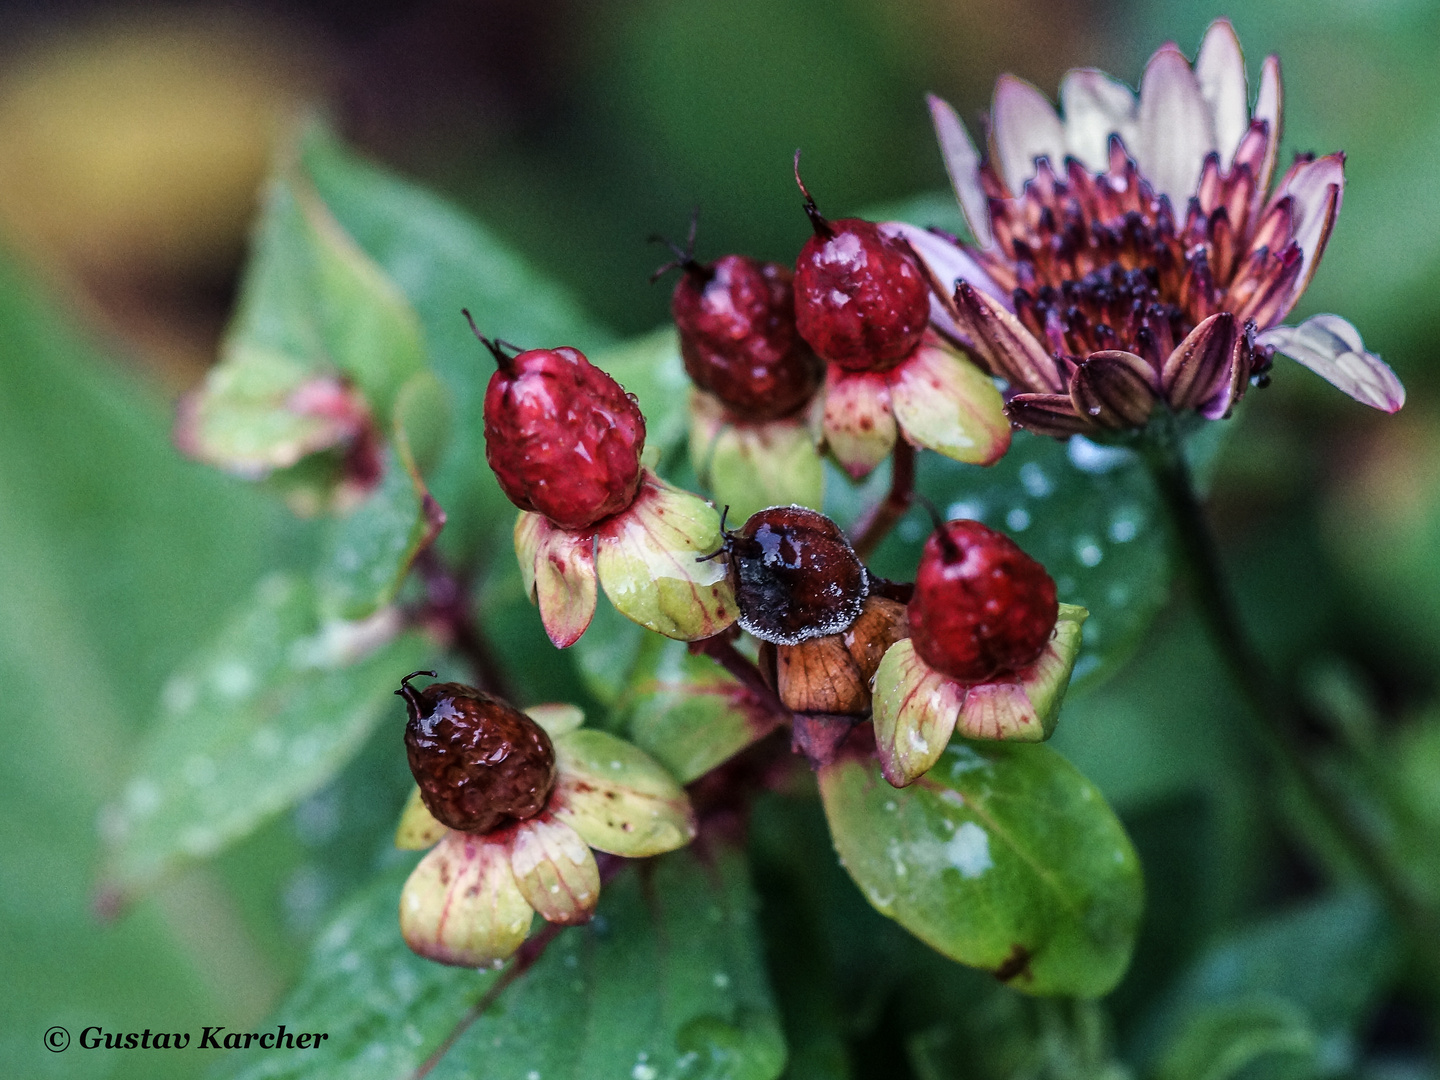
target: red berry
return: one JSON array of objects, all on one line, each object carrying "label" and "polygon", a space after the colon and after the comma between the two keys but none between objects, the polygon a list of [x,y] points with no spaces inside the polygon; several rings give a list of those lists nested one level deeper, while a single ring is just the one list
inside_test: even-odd
[{"label": "red berry", "polygon": [[868,573],[837,525],[824,515],[797,505],[767,509],[754,514],[739,531],[726,537],[726,549],[734,583],[740,626],[762,640],[792,646],[811,638],[840,633],[850,626],[862,611],[868,591]]},{"label": "red berry", "polygon": [[874,223],[854,218],[828,222],[814,213],[816,234],[807,240],[797,260],[794,280],[796,324],[801,335],[822,358],[848,371],[884,371],[905,359],[918,345],[929,321],[929,286],[907,246],[882,234]]},{"label": "red berry", "polygon": [[641,482],[640,457],[645,437],[645,421],[633,399],[606,373],[590,364],[583,354],[574,348],[535,349],[507,358],[496,344],[486,341],[500,364],[489,383],[484,404],[486,457],[507,497],[521,509],[540,513],[565,529],[586,527],[631,505]]},{"label": "red berry", "polygon": [[1041,656],[1059,616],[1055,584],[1042,565],[1028,556],[1009,538],[973,520],[948,521],[931,536],[923,550],[909,613],[912,640],[917,653],[931,667],[958,680],[970,683],[982,682],[1029,665]]},{"label": "red berry", "polygon": [[531,818],[543,809],[555,779],[555,753],[547,733],[529,717],[504,702],[460,683],[434,683],[419,691],[409,685],[409,679],[428,672],[415,672],[404,679],[398,694],[405,698],[409,717],[405,734],[408,762],[425,804],[435,818],[451,829],[484,834],[511,821]]},{"label": "red berry", "polygon": [[680,336],[681,351],[687,372],[698,387],[716,396],[744,421],[764,421],[794,413],[812,397],[823,377],[823,367],[796,331],[791,273],[782,265],[730,254],[707,266],[688,262],[672,296],[672,311]]}]

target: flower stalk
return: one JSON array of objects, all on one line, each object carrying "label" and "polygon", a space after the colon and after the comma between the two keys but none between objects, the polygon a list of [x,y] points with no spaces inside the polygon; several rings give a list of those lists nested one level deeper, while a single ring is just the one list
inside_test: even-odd
[{"label": "flower stalk", "polygon": [[914,501],[915,465],[915,449],[906,439],[897,439],[892,457],[892,473],[891,484],[886,496],[857,522],[854,529],[855,539],[852,545],[858,557],[864,561],[871,556],[891,530],[903,517]]},{"label": "flower stalk", "polygon": [[1247,635],[1225,573],[1217,543],[1199,499],[1172,412],[1159,412],[1137,444],[1153,478],[1171,527],[1173,550],[1207,635],[1259,724],[1244,725],[1244,731],[1282,777],[1292,783],[1331,830],[1350,858],[1381,892],[1399,923],[1405,927],[1431,975],[1440,978],[1440,956],[1432,947],[1440,937],[1440,913],[1420,897],[1407,879],[1390,845],[1360,820],[1348,796],[1302,747],[1302,732],[1315,726],[1293,691],[1271,671]]}]

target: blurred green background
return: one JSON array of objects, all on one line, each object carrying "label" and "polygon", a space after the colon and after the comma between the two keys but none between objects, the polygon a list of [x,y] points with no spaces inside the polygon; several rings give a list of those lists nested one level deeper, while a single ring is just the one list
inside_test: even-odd
[{"label": "blurred green background", "polygon": [[[1051,92],[1068,66],[1098,66],[1136,82],[1147,56],[1167,38],[1192,52],[1213,16],[1233,17],[1253,74],[1266,51],[1281,53],[1286,81],[1285,151],[1348,152],[1345,209],[1300,315],[1333,309],[1352,320],[1407,384],[1410,404],[1393,420],[1368,412],[1291,366],[1243,412],[1221,461],[1212,509],[1258,638],[1399,779],[1419,818],[1440,820],[1440,373],[1434,358],[1440,307],[1440,6],[1420,0],[1268,0],[1235,8],[1167,1],[979,0],[636,0],[600,5],[567,0],[432,1],[407,4],[244,6],[0,5],[0,500],[0,1060],[60,1076],[190,1076],[195,1059],[39,1057],[34,1051],[49,1024],[129,1028],[258,1023],[291,981],[330,906],[374,870],[393,809],[365,794],[405,766],[381,738],[335,783],[218,860],[186,872],[108,925],[91,912],[99,807],[120,795],[136,735],[149,722],[166,677],[267,569],[301,562],[306,542],[279,507],[246,486],[184,461],[168,445],[171,404],[211,363],[239,274],[258,185],[281,138],[306,111],[320,109],[363,151],[454,199],[573,293],[619,337],[663,323],[669,291],[645,280],[662,255],[644,239],[656,231],[678,236],[698,204],[702,258],[733,250],[789,261],[807,233],[788,163],[803,148],[807,181],[829,214],[855,212],[946,187],[921,96],[934,90],[976,118],[998,73],[1010,69]],[[1069,706],[1056,744],[1102,786],[1133,829],[1150,878],[1150,907],[1137,965],[1115,999],[1124,1039],[1143,1045],[1145,1031],[1123,1020],[1228,929],[1313,898],[1329,874],[1323,852],[1298,850],[1261,828],[1246,765],[1227,744],[1221,713],[1239,709],[1182,603],[1174,605],[1121,676]],[[1343,1014],[1372,1076],[1425,1075],[1432,1009],[1400,963]],[[1328,913],[1382,939],[1365,907]],[[882,1010],[857,1032],[901,1024]],[[897,1069],[945,1059],[933,1046]]]}]

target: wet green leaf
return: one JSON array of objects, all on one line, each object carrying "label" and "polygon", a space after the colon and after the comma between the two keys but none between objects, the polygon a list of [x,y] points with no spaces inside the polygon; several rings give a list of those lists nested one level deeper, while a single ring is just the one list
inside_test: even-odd
[{"label": "wet green leaf", "polygon": [[1160,1062],[1157,1072],[1158,1080],[1229,1080],[1264,1061],[1266,1076],[1302,1078],[1314,1074],[1319,1041],[1304,1012],[1282,999],[1259,998],[1234,1002],[1213,1003],[1193,1013]]},{"label": "wet green leaf", "polygon": [[330,524],[317,576],[326,612],[345,619],[364,619],[395,598],[416,556],[433,542],[444,522],[444,514],[425,486],[417,456],[433,461],[443,446],[447,409],[440,383],[431,374],[423,372],[414,376],[399,393],[380,485],[356,508]]},{"label": "wet green leaf", "polygon": [[120,799],[106,811],[102,826],[109,848],[104,876],[108,888],[125,896],[147,885],[182,858],[209,856],[319,787],[358,752],[371,728],[395,705],[390,696],[398,675],[421,664],[430,647],[416,635],[396,636],[401,623],[390,608],[361,623],[322,618],[313,585],[277,574],[263,581],[250,605],[204,650],[169,680],[162,695],[162,714],[137,755],[138,764]]},{"label": "wet green leaf", "polygon": [[708,657],[691,655],[683,643],[667,641],[648,651],[642,669],[632,671],[629,691],[617,708],[627,736],[668,768],[681,783],[691,782],[776,728],[777,721],[733,678]]},{"label": "wet green leaf", "polygon": [[1144,901],[1139,864],[1127,835],[1097,789],[1058,754],[1046,747],[955,741],[931,771],[905,790],[889,786],[873,759],[847,756],[820,771],[821,792],[837,851],[871,904],[948,957],[991,971],[1014,988],[1031,993],[1094,997],[1110,991],[1126,970]]},{"label": "wet green leaf", "polygon": [[293,1029],[330,1032],[317,1053],[284,1055],[234,1054],[219,1075],[240,1080],[325,1077],[334,1080],[402,1080],[444,1047],[429,1076],[437,1080],[502,1076],[559,1078],[624,1077],[644,1079],[773,1080],[784,1066],[785,1050],[766,981],[753,916],[754,898],[741,859],[725,852],[707,865],[686,851],[627,867],[603,886],[598,915],[589,925],[566,930],[477,1019],[469,1012],[505,974],[448,968],[411,955],[399,937],[396,909],[401,875],[390,874],[354,901],[323,935],[301,985],[275,1015]]}]

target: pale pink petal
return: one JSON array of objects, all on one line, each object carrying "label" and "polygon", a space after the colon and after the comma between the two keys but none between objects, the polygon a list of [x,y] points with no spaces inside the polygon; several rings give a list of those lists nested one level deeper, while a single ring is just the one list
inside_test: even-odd
[{"label": "pale pink petal", "polygon": [[1361,403],[1389,413],[1397,412],[1405,402],[1405,389],[1391,369],[1376,354],[1366,351],[1358,331],[1345,319],[1333,314],[1315,315],[1298,326],[1275,327],[1259,335],[1256,342],[1271,347],[1310,369]]},{"label": "pale pink petal", "polygon": [[932,93],[926,97],[943,158],[960,206],[973,236],[981,247],[989,247],[992,240],[987,197],[979,179],[980,155],[958,115],[950,105]]},{"label": "pale pink petal", "polygon": [[400,904],[400,927],[405,941],[414,952],[445,964],[468,967],[498,967],[525,941],[534,914],[511,872],[508,846],[474,834],[450,832],[413,870],[403,888]]},{"label": "pale pink petal", "polygon": [[1036,742],[1049,738],[1056,725],[1082,641],[1082,626],[1089,614],[1085,608],[1061,603],[1056,624],[1049,642],[1039,658],[1026,668],[997,680],[972,686],[965,697],[956,725],[956,731],[965,738]]},{"label": "pale pink petal", "polygon": [[1044,94],[1031,84],[1006,73],[997,82],[992,110],[994,155],[1003,178],[1012,194],[1019,194],[1027,180],[1036,175],[1035,159],[1047,156],[1058,172],[1066,152],[1065,132],[1056,111]]},{"label": "pale pink petal", "polygon": [[954,318],[952,297],[957,282],[964,279],[1004,304],[1009,300],[969,252],[941,236],[908,223],[888,222],[879,227],[887,235],[905,240],[920,260],[932,283],[931,308],[931,323],[944,333],[968,346],[972,345]]},{"label": "pale pink petal", "polygon": [[1293,199],[1293,235],[1302,252],[1303,268],[1290,299],[1276,319],[1283,318],[1309,285],[1319,261],[1343,200],[1344,176],[1344,154],[1335,153],[1297,166],[1290,171],[1278,192],[1276,198],[1288,196]]},{"label": "pale pink petal", "polygon": [[1061,82],[1060,94],[1068,152],[1094,173],[1103,173],[1109,167],[1109,144],[1111,135],[1118,135],[1127,146],[1133,144],[1137,117],[1137,102],[1133,91],[1126,85],[1095,69],[1076,69],[1067,73]]},{"label": "pale pink petal", "polygon": [[586,923],[592,916],[600,894],[599,870],[591,849],[571,826],[546,813],[520,823],[516,828],[510,846],[511,868],[520,891],[532,907],[549,922],[561,924]]},{"label": "pale pink petal", "polygon": [[570,646],[585,632],[593,617],[597,602],[597,574],[594,556],[594,537],[590,531],[573,531],[550,526],[541,537],[534,562],[534,594],[547,635],[558,649]]},{"label": "pale pink petal", "polygon": [[1196,188],[1205,156],[1216,148],[1210,111],[1189,63],[1173,44],[1167,44],[1155,53],[1147,66],[1141,85],[1137,137],[1135,156],[1142,172],[1158,192],[1168,196],[1176,213],[1181,216]]},{"label": "pale pink petal", "polygon": [[1222,18],[1212,23],[1207,32],[1194,65],[1194,72],[1203,97],[1211,112],[1216,143],[1222,170],[1228,169],[1237,146],[1249,127],[1248,93],[1243,55],[1237,36],[1229,20]]},{"label": "pale pink petal", "polygon": [[890,398],[895,419],[908,441],[963,463],[991,465],[1008,450],[1012,430],[1003,410],[1003,401],[992,379],[969,360],[931,338],[889,374]]},{"label": "pale pink petal", "polygon": [[1280,64],[1277,56],[1272,55],[1267,57],[1263,64],[1253,119],[1265,121],[1268,127],[1267,138],[1267,148],[1260,171],[1256,178],[1256,193],[1257,203],[1262,203],[1274,173],[1282,130],[1282,111],[1283,101]]},{"label": "pale pink petal", "polygon": [[857,479],[867,475],[888,456],[897,439],[897,427],[890,405],[890,394],[884,375],[868,373],[849,374],[831,364],[827,370],[822,427],[824,440],[830,452],[849,475]]}]

